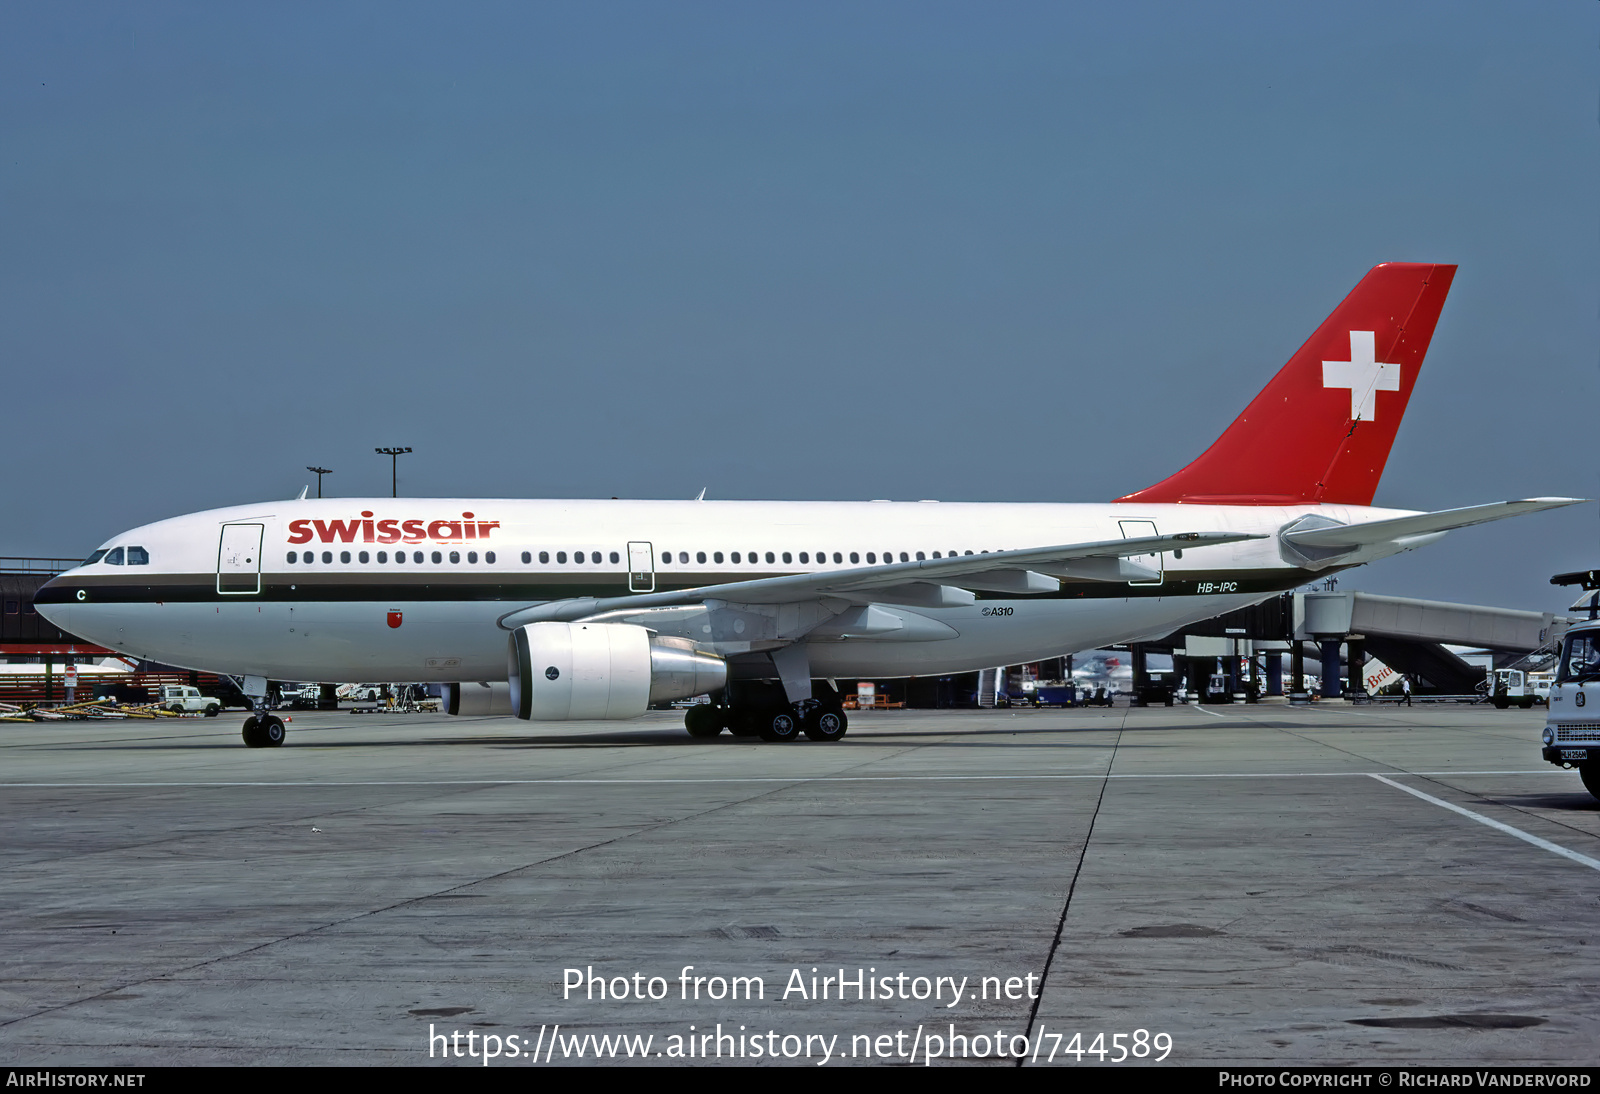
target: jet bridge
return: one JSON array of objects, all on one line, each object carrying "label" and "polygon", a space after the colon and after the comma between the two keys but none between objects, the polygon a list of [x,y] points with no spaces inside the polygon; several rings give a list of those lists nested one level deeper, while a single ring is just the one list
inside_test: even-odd
[{"label": "jet bridge", "polygon": [[[1350,664],[1363,665],[1368,652],[1399,671],[1427,680],[1439,693],[1472,695],[1483,681],[1483,670],[1450,652],[1448,644],[1495,650],[1497,662],[1509,665],[1530,652],[1554,646],[1573,619],[1552,614],[1357,592],[1321,591],[1289,593],[1183,629],[1152,646],[1212,652],[1205,639],[1238,639],[1239,656],[1248,648],[1267,655],[1268,694],[1281,694],[1282,672],[1275,654],[1286,649],[1292,654],[1289,681],[1300,679],[1302,655],[1322,660],[1324,680],[1338,681],[1346,649]],[[1218,649],[1219,664],[1230,666],[1233,662]]]},{"label": "jet bridge", "polygon": [[1367,652],[1402,672],[1425,678],[1440,692],[1471,695],[1483,681],[1483,671],[1447,650],[1447,645],[1475,647],[1519,657],[1557,642],[1572,620],[1554,614],[1352,592],[1295,593],[1293,639],[1315,641],[1321,649],[1325,680],[1337,680],[1341,643],[1350,647],[1350,664],[1363,663]]}]

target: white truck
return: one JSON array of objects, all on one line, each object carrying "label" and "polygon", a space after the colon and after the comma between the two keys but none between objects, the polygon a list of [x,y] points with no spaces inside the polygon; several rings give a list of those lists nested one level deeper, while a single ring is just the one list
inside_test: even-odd
[{"label": "white truck", "polygon": [[163,685],[160,689],[158,704],[161,708],[176,713],[203,713],[208,717],[215,717],[222,711],[222,703],[214,697],[203,695],[196,687],[185,685]]},{"label": "white truck", "polygon": [[1527,710],[1540,700],[1530,674],[1518,669],[1490,669],[1487,674],[1484,689],[1491,703],[1499,710],[1514,705]]},{"label": "white truck", "polygon": [[1600,619],[1573,624],[1564,637],[1555,680],[1550,689],[1548,711],[1542,737],[1542,758],[1563,768],[1576,768],[1590,794],[1600,799]]}]

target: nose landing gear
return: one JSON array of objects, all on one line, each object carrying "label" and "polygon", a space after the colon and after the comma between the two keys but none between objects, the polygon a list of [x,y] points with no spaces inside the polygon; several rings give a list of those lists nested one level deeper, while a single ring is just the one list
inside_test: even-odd
[{"label": "nose landing gear", "polygon": [[261,712],[248,717],[243,724],[242,737],[246,746],[254,748],[283,746],[286,735],[286,729],[283,721],[275,715],[267,712]]}]

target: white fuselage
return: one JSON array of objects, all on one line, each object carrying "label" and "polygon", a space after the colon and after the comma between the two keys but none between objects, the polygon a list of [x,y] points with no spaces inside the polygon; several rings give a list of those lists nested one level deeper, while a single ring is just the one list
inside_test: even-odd
[{"label": "white fuselage", "polygon": [[[507,632],[497,621],[518,608],[578,596],[613,597],[646,590],[637,572],[647,552],[653,589],[697,587],[783,574],[864,568],[879,562],[1191,532],[1260,533],[1269,538],[1197,548],[1144,561],[1163,571],[1159,582],[1066,581],[1060,593],[1019,597],[990,593],[959,607],[911,608],[952,632],[940,638],[808,641],[814,677],[880,677],[937,674],[1031,661],[1074,651],[1160,636],[1302,583],[1313,575],[1284,561],[1274,532],[1311,512],[1345,524],[1408,515],[1403,511],[1339,505],[1262,506],[1097,504],[729,502],[435,499],[320,499],[231,507],[155,522],[113,537],[104,548],[143,547],[148,563],[115,565],[104,559],[61,574],[40,592],[39,608],[57,627],[128,655],[192,669],[286,680],[341,682],[503,680],[507,678]],[[1341,561],[1341,568],[1401,550],[1387,543]],[[249,547],[251,525],[260,525],[259,551]]]}]

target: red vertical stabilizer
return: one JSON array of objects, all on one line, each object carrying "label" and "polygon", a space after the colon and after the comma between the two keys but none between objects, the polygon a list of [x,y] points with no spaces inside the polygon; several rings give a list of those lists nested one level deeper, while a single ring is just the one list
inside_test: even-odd
[{"label": "red vertical stabilizer", "polygon": [[1453,265],[1386,263],[1373,268],[1215,443],[1188,466],[1153,486],[1115,500],[1122,502],[1256,505],[1279,505],[1323,502],[1370,505],[1457,267]]}]

